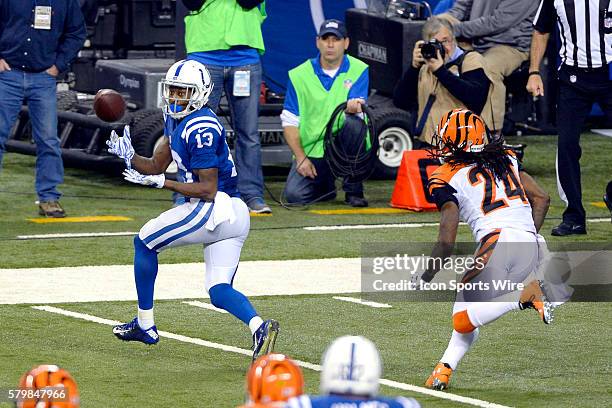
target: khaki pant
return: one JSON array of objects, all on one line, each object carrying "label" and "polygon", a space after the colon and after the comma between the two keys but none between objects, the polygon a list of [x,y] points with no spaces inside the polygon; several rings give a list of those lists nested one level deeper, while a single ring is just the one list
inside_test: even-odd
[{"label": "khaki pant", "polygon": [[529,52],[524,52],[512,47],[504,45],[499,45],[491,48],[484,52],[483,56],[488,77],[492,81],[493,89],[491,96],[491,105],[493,109],[494,131],[502,131],[505,112],[506,90],[504,83],[504,78],[508,76],[529,58]]}]

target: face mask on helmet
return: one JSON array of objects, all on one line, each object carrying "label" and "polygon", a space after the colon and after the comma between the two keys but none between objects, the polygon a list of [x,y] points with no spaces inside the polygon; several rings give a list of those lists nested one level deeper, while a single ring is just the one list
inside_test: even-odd
[{"label": "face mask on helmet", "polygon": [[162,79],[162,90],[163,112],[173,118],[180,119],[202,108],[207,102],[213,86],[210,76],[205,66],[195,61],[188,61],[184,60],[176,63],[169,69],[164,79]]}]

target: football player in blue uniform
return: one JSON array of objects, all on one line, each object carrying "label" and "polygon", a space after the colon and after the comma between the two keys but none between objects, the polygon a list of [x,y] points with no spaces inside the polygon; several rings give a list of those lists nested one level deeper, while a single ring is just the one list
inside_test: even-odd
[{"label": "football player in blue uniform", "polygon": [[[126,160],[125,180],[135,183],[167,189],[185,195],[185,203],[172,208],[146,223],[134,239],[134,269],[138,300],[138,315],[131,322],[115,326],[112,332],[121,340],[156,344],[159,339],[153,316],[153,299],[154,285],[158,269],[158,253],[169,248],[193,244],[204,244],[205,285],[213,305],[227,311],[248,325],[253,335],[253,358],[272,351],[279,329],[278,321],[261,319],[246,297],[232,287],[242,247],[251,228],[248,208],[240,198],[237,188],[237,174],[226,140],[226,132],[214,112],[205,105],[214,85],[206,68],[198,62],[182,60],[171,67],[162,81],[164,112],[167,136],[155,150],[151,159],[136,155],[130,140],[129,127],[125,127],[122,138],[113,132],[107,144],[110,152]],[[177,163],[178,169],[178,181],[165,179],[164,172],[173,160]]]},{"label": "football player in blue uniform", "polygon": [[333,341],[324,354],[323,358],[320,385],[321,396],[314,396],[304,395],[290,399],[286,406],[290,408],[417,408],[421,406],[415,399],[402,397],[392,398],[377,396],[382,368],[380,356],[376,346],[369,340],[360,336],[343,336]]}]

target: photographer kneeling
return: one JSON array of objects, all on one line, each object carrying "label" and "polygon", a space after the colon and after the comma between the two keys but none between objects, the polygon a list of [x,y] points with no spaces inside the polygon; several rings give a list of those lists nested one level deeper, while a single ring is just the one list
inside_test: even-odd
[{"label": "photographer kneeling", "polygon": [[485,72],[483,58],[477,51],[465,51],[458,47],[450,22],[432,16],[423,26],[422,36],[425,41],[417,41],[413,50],[412,63],[396,86],[394,92],[394,104],[399,108],[418,113],[414,135],[419,136],[422,141],[431,144],[437,122],[442,115],[452,109],[464,107],[480,115],[490,128],[492,121],[492,109],[489,96],[491,83]]}]

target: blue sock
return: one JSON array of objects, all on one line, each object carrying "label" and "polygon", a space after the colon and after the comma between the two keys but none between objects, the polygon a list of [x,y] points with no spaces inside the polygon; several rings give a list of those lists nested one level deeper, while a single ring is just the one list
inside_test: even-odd
[{"label": "blue sock", "polygon": [[153,308],[153,298],[155,281],[158,270],[158,255],[156,251],[149,249],[137,235],[134,239],[134,246],[135,250],[134,261],[134,273],[138,299],[138,305],[140,309],[147,310]]},{"label": "blue sock", "polygon": [[257,315],[256,311],[246,296],[235,290],[230,284],[218,284],[210,288],[209,293],[211,299],[211,303],[216,307],[223,309],[227,311],[248,325],[251,319]]}]

